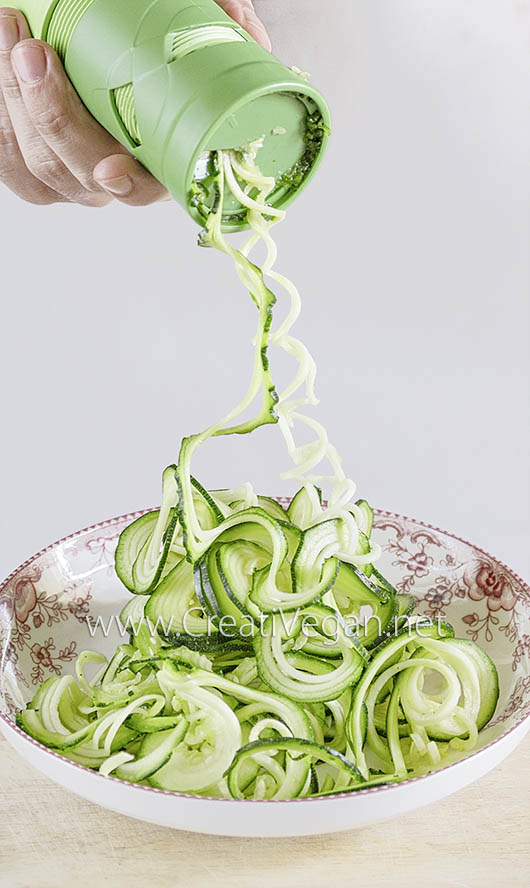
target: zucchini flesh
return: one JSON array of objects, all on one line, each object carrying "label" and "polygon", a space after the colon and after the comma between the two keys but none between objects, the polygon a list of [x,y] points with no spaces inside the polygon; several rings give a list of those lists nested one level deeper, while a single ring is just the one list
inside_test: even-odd
[{"label": "zucchini flesh", "polygon": [[451,647],[463,650],[473,661],[476,669],[480,687],[480,705],[476,720],[476,726],[479,731],[492,719],[498,702],[499,694],[499,679],[497,670],[494,663],[485,651],[478,644],[466,639],[452,638]]},{"label": "zucchini flesh", "polygon": [[186,561],[182,561],[167,575],[147,601],[145,608],[145,616],[149,619],[150,623],[162,637],[170,637],[176,635],[194,635],[198,636],[211,634],[209,622],[196,596],[192,566]]},{"label": "zucchini flesh", "polygon": [[[210,591],[210,597],[215,600],[216,611],[219,616],[231,616],[236,626],[242,631],[244,626],[251,625],[252,618],[259,616],[259,611],[249,599],[253,573],[270,562],[270,555],[260,546],[252,542],[239,543],[225,543],[210,548],[205,561],[204,584]],[[255,633],[251,630],[250,635]]]},{"label": "zucchini flesh", "polygon": [[287,513],[283,507],[277,501],[272,498],[258,495],[257,500],[259,506],[273,518],[279,521],[286,521],[288,517]]},{"label": "zucchini flesh", "polygon": [[[272,645],[269,652],[280,668],[273,667],[262,654],[260,635],[254,639],[257,661],[240,650],[210,658],[186,648],[160,647],[146,660],[134,646],[122,644],[112,659],[90,683],[84,675],[81,656],[78,671],[82,689],[72,676],[53,677],[42,684],[30,705],[16,717],[18,725],[38,740],[76,762],[129,781],[150,784],[169,791],[247,798],[278,799],[356,790],[360,787],[392,782],[436,768],[453,749],[466,751],[493,712],[499,695],[496,670],[489,658],[471,641],[453,638],[450,626],[442,623],[436,628],[416,625],[394,638],[387,638],[371,656],[339,633],[338,658],[317,656],[300,646],[302,615],[290,615],[291,620],[278,630],[279,646]],[[314,617],[315,631],[311,638],[325,640],[324,618],[338,613],[319,603],[303,613]],[[345,652],[353,649],[360,663],[359,674],[345,678]],[[431,691],[422,679],[436,672],[446,681],[442,687]],[[259,676],[272,688],[266,691],[255,685]],[[379,764],[367,767],[367,749]],[[269,615],[267,621],[281,621],[281,615]]]},{"label": "zucchini flesh", "polygon": [[[174,748],[167,762],[150,775],[151,784],[162,789],[181,792],[200,791],[221,779],[242,742],[240,723],[230,707],[216,695],[186,679],[173,681],[164,676],[166,682],[183,706],[190,720],[189,729],[182,742]],[[161,734],[150,734],[144,741],[147,750],[153,749]]]},{"label": "zucchini flesh", "polygon": [[[302,670],[289,663],[282,645],[282,636],[279,615],[270,615],[265,622],[263,632],[255,636],[254,645],[259,673],[264,681],[275,691],[300,702],[312,702],[337,699],[347,687],[355,684],[363,670],[365,659],[365,652],[347,634],[338,620],[336,624],[339,650],[340,662],[326,663],[324,672],[310,670],[306,664]],[[318,661],[308,654],[307,665],[314,659],[317,667]],[[337,617],[330,608],[329,617]],[[320,627],[326,618],[321,617]]]},{"label": "zucchini flesh", "polygon": [[287,510],[289,519],[294,524],[303,529],[309,528],[315,517],[319,515],[322,511],[322,491],[314,485],[308,485],[301,488],[294,496]]},{"label": "zucchini flesh", "polygon": [[398,620],[402,621],[413,614],[416,603],[414,597],[410,594],[400,593],[396,595],[397,615]]},{"label": "zucchini flesh", "polygon": [[[474,643],[454,638],[450,625],[439,622],[439,627],[413,626],[380,646],[353,693],[352,703],[347,723],[347,736],[356,763],[367,780],[370,774],[365,755],[365,742],[388,772],[403,778],[411,771],[421,773],[439,764],[451,749],[467,749],[474,745],[479,730],[492,715],[497,701],[498,691],[496,670],[492,663]],[[438,687],[429,690],[429,681],[434,673],[439,675]],[[384,730],[377,714],[377,706],[383,706]],[[362,725],[364,708],[367,715],[367,734],[365,738]],[[382,704],[377,703],[390,685],[391,693]],[[436,741],[448,741],[440,746]]]},{"label": "zucchini flesh", "polygon": [[[190,725],[184,718],[180,718],[177,724],[167,731],[161,730],[156,733],[149,733],[141,744],[138,755],[135,759],[117,767],[114,774],[121,779],[134,782],[143,780],[164,766],[171,756],[173,752],[181,743]],[[148,740],[149,736],[155,736],[162,741],[151,749]]]},{"label": "zucchini flesh", "polygon": [[392,624],[398,612],[395,592],[391,586],[383,586],[369,578],[360,570],[349,564],[341,563],[339,572],[333,590],[334,597],[340,611],[347,623],[355,627],[358,636],[365,647],[370,648],[375,646],[384,638],[387,631],[392,629]]},{"label": "zucchini flesh", "polygon": [[[325,785],[328,792],[338,792],[347,790],[362,782],[362,777],[357,768],[335,749],[303,739],[286,737],[267,740],[257,740],[242,747],[236,754],[227,774],[228,788],[233,798],[246,798],[239,785],[239,774],[241,767],[250,759],[255,761],[265,773],[272,774],[275,779],[277,788],[270,798],[277,799],[283,798],[286,786],[291,797],[298,795],[300,789],[292,784],[292,778],[289,773],[292,760],[303,762],[307,770],[305,781],[310,772],[309,795],[319,795]],[[328,769],[325,775],[320,776],[314,765],[325,764]],[[281,763],[274,757],[279,753],[284,754]],[[276,768],[271,767],[274,761]]]}]

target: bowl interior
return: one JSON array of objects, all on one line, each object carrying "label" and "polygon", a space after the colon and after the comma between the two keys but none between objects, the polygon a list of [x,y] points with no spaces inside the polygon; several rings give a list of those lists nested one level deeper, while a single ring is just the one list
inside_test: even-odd
[{"label": "bowl interior", "polygon": [[[113,557],[117,540],[123,528],[141,513],[136,513],[105,521],[52,544],[19,567],[0,587],[0,717],[14,723],[15,712],[34,696],[37,686],[49,676],[73,672],[75,659],[82,650],[93,649],[109,655],[124,638],[120,633],[117,615],[130,596],[114,574]],[[414,594],[419,612],[430,618],[445,617],[453,624],[457,636],[477,641],[496,663],[500,681],[500,699],[492,722],[479,734],[479,747],[484,747],[518,725],[530,712],[530,588],[502,563],[469,543],[421,522],[378,510],[374,524],[374,537],[383,547],[381,569],[400,591]]]}]

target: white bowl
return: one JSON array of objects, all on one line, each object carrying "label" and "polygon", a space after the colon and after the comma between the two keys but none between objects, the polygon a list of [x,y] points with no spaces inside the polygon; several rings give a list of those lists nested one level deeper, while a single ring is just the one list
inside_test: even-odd
[{"label": "white bowl", "polygon": [[367,825],[431,803],[471,783],[501,762],[521,741],[530,727],[530,588],[503,564],[465,541],[423,523],[386,512],[376,512],[374,535],[383,548],[382,569],[399,590],[414,593],[420,612],[432,617],[442,614],[454,625],[456,635],[478,641],[495,661],[500,677],[500,699],[492,722],[480,733],[478,750],[435,773],[397,784],[322,798],[275,802],[200,798],[135,785],[105,776],[68,761],[30,738],[15,725],[14,713],[32,698],[39,683],[50,675],[72,672],[77,653],[91,647],[109,655],[121,639],[116,624],[106,639],[100,631],[92,638],[89,630],[90,618],[116,615],[129,596],[114,573],[113,554],[120,531],[141,513],[130,514],[89,527],[51,545],[16,569],[0,587],[0,729],[8,741],[29,763],[61,785],[95,803],[133,817],[173,828],[230,836],[288,836],[327,833]]}]

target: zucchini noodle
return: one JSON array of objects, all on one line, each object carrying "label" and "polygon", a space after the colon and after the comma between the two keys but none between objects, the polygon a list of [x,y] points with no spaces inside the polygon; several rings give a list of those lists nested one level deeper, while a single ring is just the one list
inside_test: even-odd
[{"label": "zucchini noodle", "polygon": [[[132,595],[119,616],[130,642],[119,645],[110,660],[92,651],[79,654],[74,676],[49,677],[17,717],[17,724],[33,738],[75,762],[112,777],[173,792],[239,799],[280,800],[350,792],[427,773],[467,754],[494,713],[498,698],[498,672],[489,657],[472,641],[455,638],[450,624],[422,626],[411,594],[400,594],[373,564],[381,550],[370,539],[375,514],[365,499],[354,502],[355,484],[344,474],[339,456],[323,425],[306,412],[318,403],[315,393],[316,365],[307,348],[292,332],[301,310],[299,290],[275,268],[277,253],[272,231],[286,213],[267,205],[275,180],[262,175],[256,162],[259,141],[240,151],[218,151],[213,158],[216,200],[200,242],[229,255],[258,312],[251,380],[242,401],[206,430],[183,440],[178,463],[163,470],[161,509],[141,515],[121,532],[115,554],[116,574]],[[276,500],[257,495],[249,483],[230,490],[206,491],[191,474],[191,461],[198,448],[212,436],[247,433],[267,423],[278,423],[292,464],[281,476],[302,485],[285,510]],[[247,211],[251,234],[241,249],[235,249],[222,233],[222,210],[227,189]],[[270,344],[295,360],[294,375],[278,396],[271,377],[268,353]],[[272,312],[276,299],[264,280],[268,278],[289,298],[284,318],[274,330]],[[249,258],[260,244],[267,254],[260,268]],[[308,444],[297,444],[296,436],[302,426],[315,437]],[[249,420],[243,416],[261,396],[261,404]],[[362,612],[369,609],[374,624],[362,623]],[[317,483],[330,488],[324,505]],[[96,669],[92,680],[86,674],[87,665]]]},{"label": "zucchini noodle", "polygon": [[[275,184],[274,178],[263,176],[255,160],[262,142],[258,141],[242,150],[218,151],[216,156],[218,197],[216,206],[209,219],[200,243],[215,247],[233,259],[238,276],[250,292],[260,312],[260,321],[255,341],[254,365],[250,386],[244,398],[230,413],[217,423],[193,438],[193,443],[187,446],[187,467],[193,452],[210,437],[221,434],[237,433],[249,429],[241,426],[227,427],[250,406],[261,389],[266,393],[266,383],[270,381],[267,364],[263,365],[264,306],[272,302],[263,278],[267,276],[286,291],[290,302],[288,312],[278,328],[270,334],[270,342],[296,360],[297,366],[294,376],[278,397],[272,394],[274,417],[270,411],[265,418],[263,412],[255,419],[253,427],[272,421],[277,421],[294,466],[281,474],[282,479],[297,481],[306,491],[311,508],[303,529],[333,518],[341,518],[336,554],[341,560],[357,565],[372,564],[380,555],[380,547],[371,541],[369,551],[359,552],[359,532],[363,525],[362,512],[354,500],[356,485],[343,471],[340,457],[322,424],[304,412],[306,407],[316,406],[318,402],[315,392],[316,366],[307,346],[290,333],[301,312],[301,297],[294,284],[274,268],[278,251],[271,232],[273,227],[285,218],[285,211],[268,206],[267,199]],[[222,212],[226,188],[246,208],[252,233],[240,250],[235,249],[222,232]],[[205,532],[195,516],[189,481],[183,471],[181,478],[189,530],[197,542],[207,545],[215,536],[215,531]],[[315,436],[313,442],[296,445],[294,430],[296,423],[311,430]],[[260,242],[266,247],[266,257],[260,269],[250,261],[250,254]],[[331,484],[327,506],[321,506],[316,484]],[[317,469],[324,460],[329,464],[330,471],[324,474]],[[250,496],[247,505],[254,505]],[[267,392],[272,392],[272,382]]]}]

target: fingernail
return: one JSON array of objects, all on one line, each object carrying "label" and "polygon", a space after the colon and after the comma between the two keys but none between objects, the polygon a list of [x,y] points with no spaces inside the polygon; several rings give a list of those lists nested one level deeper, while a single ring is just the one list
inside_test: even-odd
[{"label": "fingernail", "polygon": [[46,72],[47,64],[47,59],[43,47],[37,44],[22,45],[17,47],[13,54],[12,59],[15,70],[19,78],[23,81],[28,83],[32,83],[36,82],[42,78]]},{"label": "fingernail", "polygon": [[5,51],[11,50],[19,40],[19,34],[17,18],[13,15],[2,15],[0,18],[0,50]]},{"label": "fingernail", "polygon": [[102,180],[97,180],[100,186],[110,193],[119,196],[127,196],[133,189],[133,181],[129,176],[125,175],[117,178]]}]

